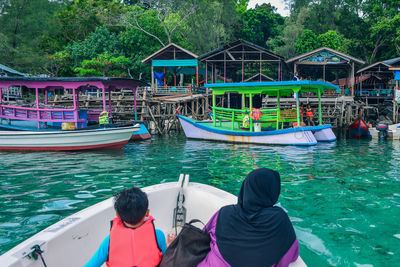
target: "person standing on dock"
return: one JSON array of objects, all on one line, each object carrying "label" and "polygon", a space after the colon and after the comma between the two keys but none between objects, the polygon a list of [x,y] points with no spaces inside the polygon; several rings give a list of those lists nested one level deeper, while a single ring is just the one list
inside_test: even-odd
[{"label": "person standing on dock", "polygon": [[315,124],[313,120],[314,115],[313,114],[313,110],[310,105],[311,104],[308,104],[306,109],[307,125],[310,126],[311,126],[312,123],[312,126],[315,126]]},{"label": "person standing on dock", "polygon": [[295,81],[296,81],[300,80],[298,72],[295,72],[294,76],[292,80]]}]

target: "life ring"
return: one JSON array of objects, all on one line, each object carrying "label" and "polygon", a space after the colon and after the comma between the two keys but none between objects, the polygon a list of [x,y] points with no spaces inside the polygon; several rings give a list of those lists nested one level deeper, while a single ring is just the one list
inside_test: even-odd
[{"label": "life ring", "polygon": [[253,120],[257,120],[259,121],[262,114],[260,110],[261,109],[252,108],[251,111],[251,117]]}]

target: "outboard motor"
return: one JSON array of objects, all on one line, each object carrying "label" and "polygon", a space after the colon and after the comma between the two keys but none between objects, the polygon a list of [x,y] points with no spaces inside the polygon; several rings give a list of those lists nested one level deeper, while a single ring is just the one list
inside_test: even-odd
[{"label": "outboard motor", "polygon": [[376,126],[376,131],[377,129],[381,138],[386,138],[388,134],[389,124],[387,123],[378,123]]}]

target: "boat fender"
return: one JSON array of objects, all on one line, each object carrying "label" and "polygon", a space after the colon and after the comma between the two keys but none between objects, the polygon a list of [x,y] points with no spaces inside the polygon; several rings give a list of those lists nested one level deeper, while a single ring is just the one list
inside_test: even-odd
[{"label": "boat fender", "polygon": [[261,109],[252,108],[251,111],[251,117],[253,120],[257,120],[259,121],[262,114],[260,110]]}]

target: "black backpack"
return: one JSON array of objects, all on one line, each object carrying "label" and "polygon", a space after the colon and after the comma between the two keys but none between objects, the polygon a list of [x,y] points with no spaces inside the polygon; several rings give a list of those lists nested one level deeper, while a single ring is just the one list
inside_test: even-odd
[{"label": "black backpack", "polygon": [[203,231],[191,224],[198,222],[202,223],[200,220],[194,219],[189,222],[190,223],[185,223],[181,231],[174,241],[170,245],[165,252],[161,261],[159,267],[193,267],[200,263],[206,256],[210,250],[210,244],[211,240],[210,235],[207,230]]}]

